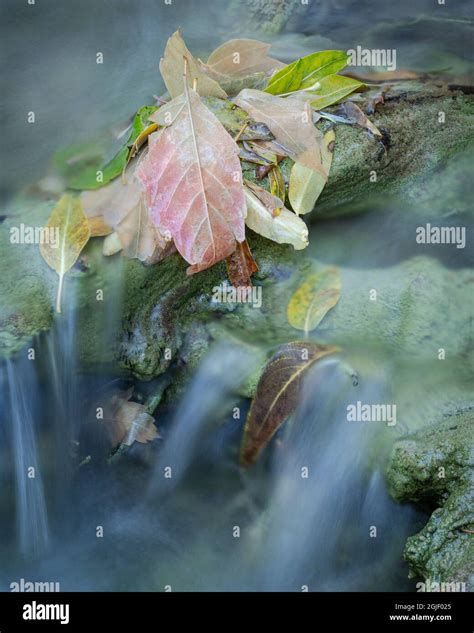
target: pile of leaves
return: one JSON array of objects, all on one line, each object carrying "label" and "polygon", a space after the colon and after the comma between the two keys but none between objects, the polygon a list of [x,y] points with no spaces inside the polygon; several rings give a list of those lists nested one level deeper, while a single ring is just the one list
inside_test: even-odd
[{"label": "pile of leaves", "polygon": [[[76,192],[65,194],[54,208],[47,227],[59,229],[60,242],[59,249],[45,243],[41,247],[43,258],[60,276],[56,309],[61,312],[61,293],[64,275],[73,265],[90,237],[104,236],[103,255],[121,252],[150,266],[177,250],[188,264],[187,274],[194,274],[226,259],[230,281],[236,286],[249,286],[251,274],[258,269],[246,241],[246,227],[271,240],[301,249],[308,245],[308,229],[301,216],[311,211],[327,180],[333,155],[335,137],[332,129],[324,134],[313,125],[326,113],[320,111],[365,87],[359,80],[337,74],[347,65],[347,54],[340,50],[317,52],[285,65],[269,56],[269,45],[253,40],[230,40],[212,52],[206,63],[193,57],[177,30],[168,41],[159,66],[168,94],[158,99],[159,105],[140,107],[133,120],[126,142],[114,158],[101,168],[89,167],[68,180],[68,188]],[[243,179],[242,163],[255,165],[255,181]],[[279,165],[286,156],[294,162],[286,181]]]}]

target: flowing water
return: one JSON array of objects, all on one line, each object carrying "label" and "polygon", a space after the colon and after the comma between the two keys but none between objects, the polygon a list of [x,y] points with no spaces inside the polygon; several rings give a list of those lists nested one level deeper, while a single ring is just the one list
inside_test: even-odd
[{"label": "flowing water", "polygon": [[[419,529],[426,517],[394,503],[386,492],[382,470],[391,444],[405,429],[341,424],[348,403],[356,398],[366,402],[405,401],[405,418],[417,425],[417,398],[421,388],[427,408],[438,409],[437,386],[451,386],[455,400],[464,397],[449,367],[431,385],[415,365],[400,373],[382,352],[359,385],[353,382],[344,359],[322,362],[308,377],[299,410],[274,439],[258,465],[244,473],[238,466],[238,449],[249,401],[238,397],[239,385],[254,367],[244,348],[220,344],[210,350],[178,404],[161,414],[158,424],[163,439],[146,446],[137,445],[109,464],[103,459],[105,439],[91,418],[90,403],[98,395],[133,383],[126,376],[83,373],[76,352],[77,327],[73,296],[68,298],[70,308],[51,331],[34,340],[35,361],[25,353],[1,365],[0,472],[0,590],[19,578],[59,582],[62,590],[197,590],[412,590],[401,554],[406,537]],[[275,41],[275,52],[284,62],[317,49],[384,43],[397,47],[400,66],[425,69],[455,64],[462,75],[468,55],[467,2],[445,7],[443,17],[432,12],[432,2],[422,2],[414,15],[411,2],[378,2],[379,26],[372,29],[358,2],[320,1],[307,19],[295,19],[293,31],[280,37],[242,31],[239,20],[230,25],[220,2],[188,2],[184,12],[178,1],[157,11],[157,3],[85,0],[20,6],[6,0],[1,8],[14,18],[15,27],[1,39],[8,52],[6,130],[2,151],[8,151],[3,191],[5,199],[46,172],[51,155],[59,146],[105,134],[109,139],[134,110],[164,90],[156,67],[167,37],[180,25],[191,48],[204,53],[228,37],[257,36]],[[352,225],[351,250],[332,248],[341,233],[337,220],[319,229],[318,258],[334,264],[363,268],[388,266],[410,255],[409,239],[392,222],[393,208],[383,214],[365,216]],[[103,319],[104,338],[120,309],[121,276],[118,269],[115,290]],[[420,39],[428,21],[440,36],[433,44]],[[87,447],[93,460],[78,467],[78,447]],[[26,126],[24,112],[37,111],[37,125]],[[463,253],[446,264],[454,268],[467,264]],[[354,366],[360,358],[360,349],[346,349]],[[105,66],[95,64],[96,51],[104,51]]]},{"label": "flowing water", "polygon": [[[54,434],[43,468],[49,482],[46,509],[37,447],[42,428],[33,414],[47,406],[53,413],[63,398],[56,390],[46,396],[29,381],[19,388],[24,400],[31,403],[34,392],[36,408],[16,407],[14,446],[19,436],[28,433],[12,456],[17,463],[15,504],[19,530],[10,533],[8,542],[22,551],[4,553],[0,579],[2,590],[18,578],[59,582],[62,590],[118,589],[163,590],[169,584],[173,590],[302,590],[386,590],[410,586],[398,558],[404,541],[417,516],[410,509],[401,509],[387,497],[381,474],[385,430],[343,425],[346,404],[352,400],[356,388],[343,363],[338,360],[322,362],[309,377],[299,410],[291,426],[274,440],[273,455],[245,475],[238,469],[237,452],[242,428],[241,421],[232,415],[236,389],[253,364],[241,348],[222,345],[211,350],[178,407],[162,425],[163,440],[146,464],[138,447],[109,467],[99,463],[83,466],[71,481],[66,459],[54,464],[50,460],[68,455],[68,430],[45,424],[45,432]],[[369,402],[381,398],[384,384],[372,384],[357,395]],[[35,465],[38,474],[32,485],[24,476],[25,463]],[[91,387],[84,382],[82,395],[73,401],[75,409]],[[240,401],[241,415],[245,416],[247,403]],[[96,537],[96,527],[103,527],[103,537]],[[369,537],[370,527],[376,526],[376,536]],[[302,469],[306,467],[309,477],[302,476]],[[164,474],[170,467],[171,478]],[[315,388],[321,397],[314,398]]]}]

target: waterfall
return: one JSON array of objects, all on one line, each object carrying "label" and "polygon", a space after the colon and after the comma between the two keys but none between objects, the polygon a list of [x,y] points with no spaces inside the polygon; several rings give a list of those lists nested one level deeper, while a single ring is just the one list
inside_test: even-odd
[{"label": "waterfall", "polygon": [[18,545],[22,554],[26,556],[37,556],[43,552],[49,542],[49,531],[42,472],[42,465],[39,457],[36,419],[39,403],[39,387],[34,362],[24,358],[14,361],[6,360],[6,383],[8,387],[8,399],[3,424],[8,425],[7,434],[14,465],[15,481],[15,505]]}]

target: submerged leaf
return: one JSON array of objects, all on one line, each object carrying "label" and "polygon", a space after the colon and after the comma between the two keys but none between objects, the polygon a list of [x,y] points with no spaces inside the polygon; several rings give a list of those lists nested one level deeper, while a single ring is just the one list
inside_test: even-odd
[{"label": "submerged leaf", "polygon": [[273,95],[284,94],[311,87],[322,78],[336,73],[347,65],[348,57],[347,53],[343,51],[333,50],[328,50],[314,53],[299,59],[278,71],[273,75],[265,91]]},{"label": "submerged leaf", "polygon": [[303,283],[295,292],[291,298],[287,308],[287,317],[290,324],[297,329],[303,330],[307,336],[309,331],[315,329],[329,310],[336,305],[339,300],[340,295],[341,283],[340,274],[338,269],[332,267],[319,272],[310,274]]},{"label": "submerged leaf", "polygon": [[318,345],[310,342],[293,342],[281,346],[267,364],[258,383],[256,394],[252,402],[246,421],[241,449],[241,465],[247,467],[253,464],[276,432],[297,407],[304,378],[307,372],[316,362],[324,357],[339,351],[335,346]]},{"label": "submerged leaf", "polygon": [[247,240],[237,244],[236,250],[226,259],[227,272],[230,281],[235,288],[251,286],[251,276],[258,271],[258,267],[251,253]]},{"label": "submerged leaf", "polygon": [[[291,206],[297,215],[310,213],[314,208],[315,204],[327,181],[320,172],[316,172],[296,161],[291,169],[288,195]],[[324,136],[322,152],[322,164],[326,173],[329,175],[334,150],[335,134],[333,130],[329,130]]]},{"label": "submerged leaf", "polygon": [[244,218],[246,212],[238,147],[215,116],[204,105],[195,91],[186,87],[186,91],[166,107],[172,114],[173,124],[162,130],[151,144],[147,157],[137,169],[137,176],[145,187],[147,203],[153,224],[162,232],[169,232],[183,258],[190,263],[189,274],[202,270],[227,257],[235,250],[236,243],[245,240]]},{"label": "submerged leaf", "polygon": [[160,71],[167,89],[173,99],[183,93],[183,60],[186,59],[187,63],[187,73],[191,86],[195,81],[197,84],[197,92],[203,96],[211,96],[223,98],[228,96],[216,81],[206,74],[200,65],[187,48],[179,30],[168,39],[163,57],[160,62]]},{"label": "submerged leaf", "polygon": [[255,73],[272,71],[282,66],[282,63],[267,56],[268,51],[271,45],[252,39],[234,39],[224,43],[212,52],[204,66],[205,70],[218,80],[224,77],[232,76],[237,77],[244,77]]},{"label": "submerged leaf", "polygon": [[140,443],[146,443],[152,441],[160,436],[154,424],[155,420],[152,416],[148,414],[144,405],[139,403],[130,401],[133,389],[123,392],[119,392],[113,395],[107,408],[106,406],[104,421],[110,439],[111,447],[114,448],[121,444],[130,446],[136,441]]},{"label": "submerged leaf", "polygon": [[248,181],[244,187],[247,206],[247,216],[245,221],[248,227],[259,234],[278,243],[291,244],[297,251],[308,247],[308,229],[305,223],[292,212],[285,208],[282,201],[271,194],[264,189]]},{"label": "submerged leaf", "polygon": [[235,98],[235,102],[257,121],[265,123],[278,141],[292,158],[312,169],[324,172],[321,162],[321,155],[320,146],[322,139],[322,134],[313,126],[312,112],[309,104],[293,98],[284,99],[256,90],[244,90]]},{"label": "submerged leaf", "polygon": [[75,263],[90,236],[90,228],[80,200],[66,193],[59,201],[54,208],[46,225],[47,229],[56,232],[59,242],[40,243],[40,249],[41,255],[47,263],[59,276],[59,283],[56,301],[56,312],[61,313],[61,299],[64,275]]}]

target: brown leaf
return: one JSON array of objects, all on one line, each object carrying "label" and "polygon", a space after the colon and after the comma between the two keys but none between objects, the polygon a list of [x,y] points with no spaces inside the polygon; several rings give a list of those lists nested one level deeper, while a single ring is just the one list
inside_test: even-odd
[{"label": "brown leaf", "polygon": [[247,467],[254,463],[260,454],[276,432],[297,407],[305,374],[315,363],[324,357],[339,351],[337,347],[333,346],[320,345],[310,342],[298,341],[282,345],[267,364],[258,383],[256,393],[247,416],[241,450],[241,465]]},{"label": "brown leaf", "polygon": [[154,424],[154,418],[146,412],[145,406],[139,403],[130,401],[133,390],[133,388],[123,392],[118,392],[112,396],[109,404],[105,409],[104,422],[110,438],[111,447],[114,448],[123,443],[130,446],[136,441],[140,443],[146,443],[160,437],[160,436]]},{"label": "brown leaf", "polygon": [[360,73],[346,70],[345,75],[356,79],[366,83],[379,83],[397,81],[415,80],[421,77],[420,73],[408,70],[399,70],[395,71],[387,71],[367,73]]},{"label": "brown leaf", "polygon": [[324,172],[321,162],[321,146],[323,135],[314,127],[311,107],[309,103],[293,98],[283,98],[255,90],[245,89],[235,98],[235,102],[253,118],[266,124],[276,139],[283,147],[291,158],[316,171]]},{"label": "brown leaf", "polygon": [[179,30],[169,38],[165,49],[164,56],[160,62],[160,71],[166,86],[172,98],[175,98],[183,93],[183,63],[185,58],[187,62],[187,73],[189,80],[192,86],[196,81],[197,87],[197,92],[202,96],[212,96],[226,99],[227,95],[217,82],[206,74],[200,65],[187,48]]},{"label": "brown leaf", "polygon": [[382,133],[378,129],[368,118],[364,113],[357,105],[350,101],[346,101],[341,107],[349,121],[359,126],[368,130],[374,136],[378,138],[382,138]]},{"label": "brown leaf", "polygon": [[235,77],[242,77],[259,72],[270,72],[285,65],[267,56],[268,51],[271,45],[252,39],[234,39],[224,43],[212,52],[204,66],[207,72],[216,79],[232,76]]},{"label": "brown leaf", "polygon": [[242,287],[248,287],[252,286],[251,279],[252,274],[258,271],[258,267],[253,257],[246,239],[242,242],[237,244],[236,250],[226,259],[226,266],[229,279],[235,288]]}]

